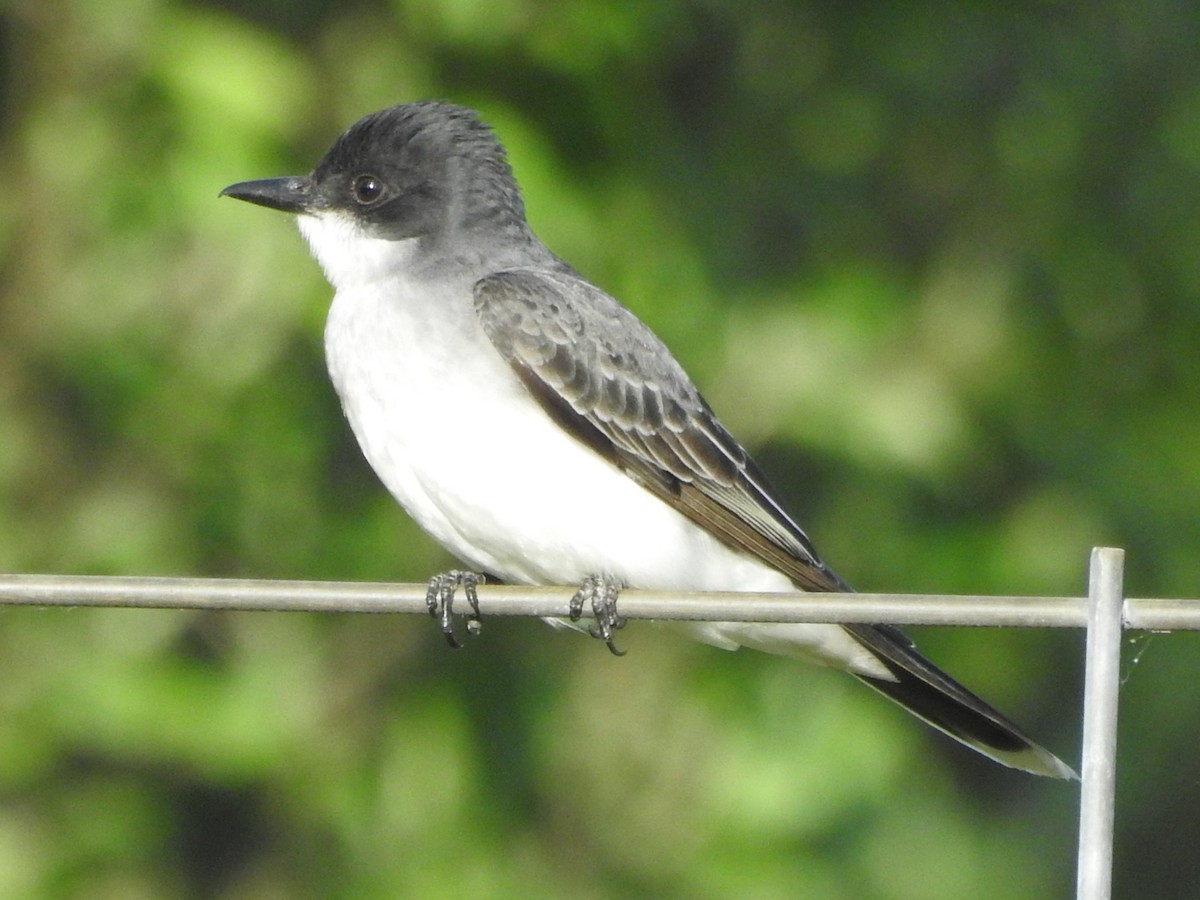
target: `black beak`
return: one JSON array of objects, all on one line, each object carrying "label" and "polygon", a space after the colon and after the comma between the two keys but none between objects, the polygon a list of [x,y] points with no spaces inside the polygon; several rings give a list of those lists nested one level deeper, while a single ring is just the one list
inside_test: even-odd
[{"label": "black beak", "polygon": [[312,211],[315,207],[312,180],[309,176],[295,176],[242,182],[231,185],[222,190],[219,196],[228,196],[277,210],[298,214]]}]

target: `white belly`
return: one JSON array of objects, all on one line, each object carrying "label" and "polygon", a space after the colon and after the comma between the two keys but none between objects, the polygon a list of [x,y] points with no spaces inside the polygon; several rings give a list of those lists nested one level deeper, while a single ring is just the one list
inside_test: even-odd
[{"label": "white belly", "polygon": [[784,576],[724,547],[559,428],[533,400],[475,323],[474,313],[447,315],[453,300],[424,296],[400,302],[365,291],[337,295],[325,331],[329,369],[348,419],[369,462],[390,491],[415,519],[458,557],[512,581],[572,583],[598,571],[616,575],[630,586],[717,589],[791,589]]},{"label": "white belly", "polygon": [[[368,461],[388,489],[415,520],[440,543],[471,566],[512,582],[574,584],[596,572],[616,576],[627,586],[654,589],[774,591],[795,590],[785,575],[723,545],[566,433],[543,412],[484,335],[469,304],[470,284],[463,284],[439,297],[424,287],[382,294],[368,285],[337,292],[326,327],[326,361],[349,422]],[[712,623],[687,626],[694,636],[727,649],[742,645],[795,655],[880,676],[880,665],[839,627],[800,625],[742,625]]]}]

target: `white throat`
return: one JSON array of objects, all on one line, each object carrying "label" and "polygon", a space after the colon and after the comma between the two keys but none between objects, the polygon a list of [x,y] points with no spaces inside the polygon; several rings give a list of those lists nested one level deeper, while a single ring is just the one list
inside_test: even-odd
[{"label": "white throat", "polygon": [[296,218],[299,229],[335,290],[341,290],[391,277],[410,268],[417,252],[417,239],[390,240],[373,237],[365,233],[360,224],[347,214],[327,211],[319,214],[300,215]]}]

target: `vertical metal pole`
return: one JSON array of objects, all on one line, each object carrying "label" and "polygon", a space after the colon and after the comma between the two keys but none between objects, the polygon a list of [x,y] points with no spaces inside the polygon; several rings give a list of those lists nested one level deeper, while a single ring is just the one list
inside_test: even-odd
[{"label": "vertical metal pole", "polygon": [[1078,900],[1109,900],[1111,895],[1120,655],[1122,634],[1123,580],[1124,551],[1112,548],[1093,548],[1089,577],[1089,605],[1086,655],[1077,895]]}]

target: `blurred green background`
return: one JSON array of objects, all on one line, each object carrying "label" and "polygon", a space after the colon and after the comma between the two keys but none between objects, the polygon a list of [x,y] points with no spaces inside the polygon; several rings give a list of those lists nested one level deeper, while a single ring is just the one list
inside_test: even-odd
[{"label": "blurred green background", "polygon": [[[324,374],[320,335],[330,291],[287,217],[216,197],[231,181],[308,171],[336,135],[363,114],[396,102],[437,96],[480,108],[507,144],[536,228],[550,246],[641,314],[677,352],[732,430],[757,453],[832,566],[863,591],[1081,594],[1093,544],[1127,548],[1129,595],[1200,597],[1200,9],[1181,2],[906,5],[510,0],[439,2],[12,0],[0,6],[0,570],[420,581],[451,564],[391,502],[361,459]],[[0,896],[101,898],[472,897],[1057,898],[1073,892],[1076,788],[1000,769],[924,728],[846,677],[747,652],[727,655],[639,624],[621,634],[627,657],[532,621],[490,621],[466,651],[450,652],[430,621],[408,617],[9,609],[0,612]],[[1200,645],[1180,635],[1130,638],[1123,692],[1115,896],[1196,896]],[[1078,759],[1082,634],[938,629],[918,634],[923,649],[1073,763]],[[504,439],[463,429],[453,440]]]}]

